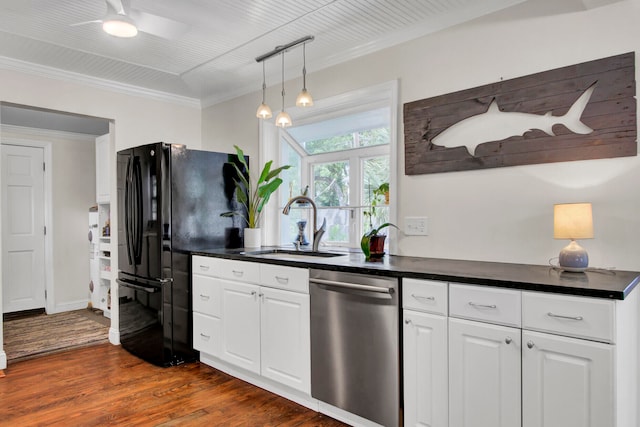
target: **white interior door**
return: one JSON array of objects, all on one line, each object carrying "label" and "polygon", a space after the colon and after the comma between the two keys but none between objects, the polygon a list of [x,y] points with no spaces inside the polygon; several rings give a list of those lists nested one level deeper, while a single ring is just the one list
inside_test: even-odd
[{"label": "white interior door", "polygon": [[2,246],[3,266],[2,273],[3,313],[41,308],[45,307],[44,222],[44,152],[42,148],[8,145],[0,145],[2,180]]}]

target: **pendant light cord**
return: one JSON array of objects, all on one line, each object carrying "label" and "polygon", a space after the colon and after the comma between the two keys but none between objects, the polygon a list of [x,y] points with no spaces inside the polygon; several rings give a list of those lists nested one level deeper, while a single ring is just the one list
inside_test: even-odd
[{"label": "pendant light cord", "polygon": [[284,77],[285,79],[284,68],[285,65],[284,60],[284,51],[281,53],[282,57],[282,111],[284,111],[285,97],[285,92]]},{"label": "pendant light cord", "polygon": [[303,43],[303,68],[302,72],[303,76],[303,90],[307,91],[306,90],[306,43]]},{"label": "pendant light cord", "polygon": [[262,94],[262,104],[266,104],[265,103],[266,82],[265,65],[264,61],[263,60],[262,64],[263,66],[263,75]]}]

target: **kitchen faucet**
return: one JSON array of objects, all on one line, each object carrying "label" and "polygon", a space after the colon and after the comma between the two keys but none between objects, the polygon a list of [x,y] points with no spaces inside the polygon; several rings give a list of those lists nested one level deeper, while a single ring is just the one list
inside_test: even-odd
[{"label": "kitchen faucet", "polygon": [[315,202],[310,198],[306,196],[299,195],[292,198],[288,201],[284,208],[282,214],[289,215],[290,208],[293,202],[297,201],[306,202],[310,203],[313,209],[314,216],[313,219],[313,236],[312,251],[317,252],[319,247],[320,241],[322,237],[326,230],[326,218],[324,218],[321,227],[317,230],[317,208]]}]

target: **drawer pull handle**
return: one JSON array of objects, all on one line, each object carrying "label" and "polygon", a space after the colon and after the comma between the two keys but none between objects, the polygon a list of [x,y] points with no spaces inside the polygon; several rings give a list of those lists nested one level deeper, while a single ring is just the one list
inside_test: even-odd
[{"label": "drawer pull handle", "polygon": [[209,266],[203,265],[199,265],[200,269],[206,271],[207,271],[211,268]]},{"label": "drawer pull handle", "polygon": [[255,291],[251,291],[250,295],[252,296],[256,296],[257,294],[257,292]]},{"label": "drawer pull handle", "polygon": [[284,284],[288,284],[289,280],[289,278],[288,277],[276,276],[275,275],[275,279],[280,283]]},{"label": "drawer pull handle", "polygon": [[208,340],[211,338],[209,335],[205,335],[204,333],[200,333],[200,335],[203,339]]},{"label": "drawer pull handle", "polygon": [[512,339],[511,337],[506,337],[505,339],[505,343],[507,344],[511,344],[513,340]]},{"label": "drawer pull handle", "polygon": [[494,304],[490,305],[483,304],[479,304],[472,302],[470,302],[467,304],[473,307],[480,308],[492,309],[496,309],[498,307]]},{"label": "drawer pull handle", "polygon": [[412,320],[410,319],[405,319],[404,323],[405,321],[405,325],[406,324],[408,325],[412,323]]},{"label": "drawer pull handle", "polygon": [[244,276],[243,275],[243,271],[239,270],[232,270],[232,272],[235,276],[240,277]]},{"label": "drawer pull handle", "polygon": [[534,346],[535,345],[533,341],[528,341],[527,343],[527,347],[530,349],[532,349]]},{"label": "drawer pull handle", "polygon": [[210,298],[210,296],[206,295],[200,294],[201,299],[206,300],[204,301],[208,301]]},{"label": "drawer pull handle", "polygon": [[435,301],[435,297],[433,296],[427,296],[429,297],[412,294],[410,295],[415,299],[419,301],[424,300],[431,301]]},{"label": "drawer pull handle", "polygon": [[550,317],[565,319],[579,321],[583,320],[583,317],[581,316],[567,316],[555,314],[551,312],[549,312],[546,314]]}]

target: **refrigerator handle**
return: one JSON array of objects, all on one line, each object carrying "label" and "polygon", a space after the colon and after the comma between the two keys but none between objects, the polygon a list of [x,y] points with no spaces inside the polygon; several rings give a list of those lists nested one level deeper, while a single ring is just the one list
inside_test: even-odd
[{"label": "refrigerator handle", "polygon": [[131,193],[132,171],[132,158],[128,157],[127,164],[126,173],[124,187],[125,185],[124,207],[125,237],[125,241],[129,265],[133,265],[132,251],[131,246],[131,208],[132,210],[131,201]]},{"label": "refrigerator handle", "polygon": [[133,250],[133,256],[136,264],[141,263],[142,248],[143,222],[142,180],[142,174],[139,160],[136,158],[134,161],[133,173],[134,171],[135,201],[135,210],[134,208],[135,216]]}]

